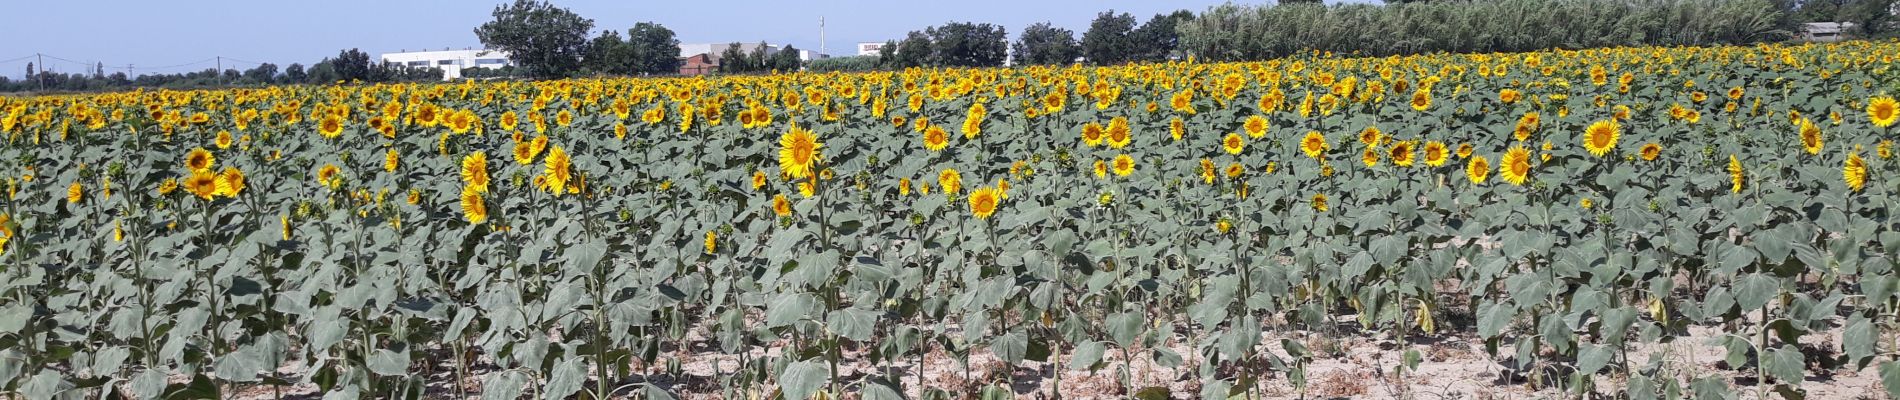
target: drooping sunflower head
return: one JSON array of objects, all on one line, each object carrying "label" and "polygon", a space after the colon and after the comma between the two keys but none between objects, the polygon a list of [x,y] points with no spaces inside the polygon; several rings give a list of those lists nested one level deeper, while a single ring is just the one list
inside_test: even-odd
[{"label": "drooping sunflower head", "polygon": [[1239,134],[1231,133],[1223,138],[1222,143],[1222,148],[1230,154],[1239,155],[1244,149],[1245,141]]},{"label": "drooping sunflower head", "polygon": [[971,211],[974,216],[979,219],[986,219],[993,215],[999,204],[1000,200],[998,190],[993,188],[980,188],[971,192],[968,200]]},{"label": "drooping sunflower head", "polygon": [[1317,131],[1309,131],[1304,137],[1301,142],[1301,150],[1310,158],[1318,159],[1326,151],[1331,149],[1324,136]]},{"label": "drooping sunflower head", "polygon": [[1645,161],[1653,161],[1659,157],[1662,151],[1662,147],[1657,143],[1652,142],[1646,144],[1639,149],[1640,157]]},{"label": "drooping sunflower head", "polygon": [[1811,155],[1818,155],[1823,146],[1824,142],[1823,133],[1817,124],[1806,118],[1802,118],[1798,121],[1799,131],[1799,136],[1804,150]]},{"label": "drooping sunflower head", "polygon": [[231,197],[235,197],[239,194],[247,187],[244,174],[236,168],[226,167],[221,174],[218,175],[215,185],[215,194],[219,196]]},{"label": "drooping sunflower head", "polygon": [[1613,120],[1600,120],[1593,123],[1586,128],[1584,136],[1584,143],[1586,148],[1592,155],[1603,156],[1613,151],[1620,136],[1620,124]]},{"label": "drooping sunflower head", "polygon": [[1437,141],[1428,141],[1424,147],[1424,162],[1429,166],[1436,167],[1444,165],[1449,157],[1449,151],[1444,143]]},{"label": "drooping sunflower head", "polygon": [[814,166],[819,157],[818,151],[823,147],[813,132],[793,125],[790,130],[781,136],[780,141],[779,164],[783,173],[795,179],[801,179],[811,176],[814,172]]},{"label": "drooping sunflower head", "polygon": [[1855,152],[1850,153],[1843,166],[1842,170],[1844,181],[1852,191],[1858,192],[1864,187],[1867,176],[1867,166],[1864,160],[1860,157],[1858,147]]},{"label": "drooping sunflower head", "polygon": [[1410,106],[1417,111],[1426,111],[1431,107],[1432,103],[1431,92],[1429,88],[1421,88],[1413,94],[1410,102]]},{"label": "drooping sunflower head", "polygon": [[318,183],[325,186],[336,187],[340,180],[340,169],[335,165],[327,163],[319,168],[317,176]]},{"label": "drooping sunflower head", "polygon": [[961,185],[961,175],[956,169],[945,169],[939,173],[938,180],[943,192],[947,195],[953,195],[959,192]]},{"label": "drooping sunflower head", "polygon": [[1488,159],[1482,156],[1473,156],[1468,159],[1468,163],[1465,171],[1468,179],[1474,184],[1483,184],[1488,178],[1490,167]]},{"label": "drooping sunflower head", "polygon": [[483,223],[488,219],[489,215],[482,197],[481,193],[470,190],[464,189],[459,196],[460,200],[460,205],[466,220],[471,224],[478,225]]},{"label": "drooping sunflower head", "polygon": [[485,193],[488,188],[490,178],[487,169],[486,153],[482,151],[476,151],[466,156],[461,160],[460,175],[467,189],[479,193]]},{"label": "drooping sunflower head", "polygon": [[1175,117],[1170,120],[1169,129],[1172,140],[1178,141],[1183,139],[1185,131],[1185,123],[1180,117]]},{"label": "drooping sunflower head", "polygon": [[189,171],[207,171],[212,167],[215,162],[215,157],[207,150],[203,148],[195,148],[186,155],[185,164]]},{"label": "drooping sunflower head", "polygon": [[1731,181],[1732,185],[1731,190],[1732,193],[1739,193],[1743,188],[1745,177],[1745,171],[1737,156],[1732,154],[1729,161],[1728,170],[1731,176]]},{"label": "drooping sunflower head", "polygon": [[1377,166],[1380,160],[1380,156],[1378,150],[1375,148],[1366,148],[1362,154],[1362,163],[1367,167],[1373,167]]},{"label": "drooping sunflower head", "polygon": [[84,188],[82,184],[78,182],[74,182],[69,187],[67,193],[67,198],[69,203],[74,204],[80,203],[84,197]]},{"label": "drooping sunflower head", "polygon": [[1527,180],[1530,169],[1530,151],[1520,146],[1514,146],[1505,153],[1500,162],[1499,169],[1499,174],[1506,182],[1520,186]]},{"label": "drooping sunflower head", "polygon": [[1895,98],[1888,96],[1879,96],[1870,98],[1866,111],[1872,123],[1879,127],[1885,128],[1894,124],[1896,120],[1900,120],[1900,102],[1896,102]]},{"label": "drooping sunflower head", "polygon": [[1328,198],[1324,193],[1320,193],[1314,195],[1311,199],[1311,207],[1318,212],[1329,212]]},{"label": "drooping sunflower head", "polygon": [[1113,171],[1117,176],[1126,177],[1134,171],[1135,165],[1135,160],[1127,154],[1121,154],[1113,159],[1112,167]]}]

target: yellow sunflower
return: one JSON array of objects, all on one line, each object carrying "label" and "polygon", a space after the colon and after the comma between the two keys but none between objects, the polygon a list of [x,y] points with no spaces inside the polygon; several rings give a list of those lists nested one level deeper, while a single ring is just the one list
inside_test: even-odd
[{"label": "yellow sunflower", "polygon": [[223,171],[217,178],[215,185],[215,194],[220,196],[231,197],[235,197],[239,194],[247,187],[244,174],[236,168],[226,167]]},{"label": "yellow sunflower", "polygon": [[1113,159],[1112,168],[1114,173],[1118,176],[1125,177],[1132,173],[1135,167],[1135,162],[1133,158],[1126,154],[1121,154]]},{"label": "yellow sunflower", "polygon": [[1419,89],[1413,94],[1410,102],[1410,106],[1417,111],[1425,111],[1431,107],[1432,103],[1431,92],[1429,87]]},{"label": "yellow sunflower", "polygon": [[1090,147],[1100,146],[1105,136],[1105,131],[1103,126],[1093,121],[1082,126],[1081,136],[1085,144]]},{"label": "yellow sunflower", "polygon": [[319,168],[317,178],[319,184],[334,188],[340,184],[340,169],[334,165],[327,163]]},{"label": "yellow sunflower", "polygon": [[220,131],[217,135],[214,141],[215,146],[221,149],[227,149],[234,144],[234,139],[232,135],[229,131]]},{"label": "yellow sunflower", "polygon": [[787,197],[783,194],[776,194],[772,201],[772,209],[775,214],[780,217],[789,217],[792,213],[792,206]]},{"label": "yellow sunflower", "polygon": [[1870,99],[1868,104],[1866,110],[1871,122],[1878,127],[1886,128],[1894,124],[1896,120],[1900,120],[1900,110],[1895,109],[1900,106],[1893,97],[1887,96],[1878,96]]},{"label": "yellow sunflower", "polygon": [[482,197],[481,193],[470,190],[464,189],[460,196],[460,204],[464,217],[469,223],[478,225],[483,223],[488,219],[489,215]]},{"label": "yellow sunflower", "polygon": [[1201,176],[1205,184],[1212,184],[1216,178],[1216,168],[1214,163],[1210,159],[1204,158],[1200,160],[1200,166]]},{"label": "yellow sunflower", "polygon": [[1325,137],[1317,131],[1309,131],[1301,141],[1301,150],[1310,158],[1318,159],[1326,151],[1330,149],[1329,145],[1326,141]]},{"label": "yellow sunflower", "polygon": [[70,204],[77,204],[84,200],[84,189],[82,184],[78,182],[74,182],[68,189],[67,194],[67,199]]},{"label": "yellow sunflower", "polygon": [[1488,178],[1490,167],[1488,159],[1482,156],[1474,156],[1469,158],[1466,170],[1466,177],[1474,184],[1483,184]]},{"label": "yellow sunflower", "polygon": [[1436,167],[1444,165],[1449,157],[1449,151],[1444,143],[1437,141],[1428,141],[1424,147],[1424,161],[1426,165]]},{"label": "yellow sunflower", "polygon": [[1597,156],[1603,156],[1613,151],[1620,137],[1620,124],[1613,120],[1599,120],[1588,126],[1584,133],[1584,145],[1591,154]]},{"label": "yellow sunflower", "polygon": [[385,159],[384,168],[387,172],[393,172],[398,168],[400,160],[400,152],[392,148],[387,151]]},{"label": "yellow sunflower", "polygon": [[971,211],[974,216],[979,219],[986,219],[993,215],[997,208],[1000,201],[998,191],[993,188],[980,188],[971,192],[968,200]]},{"label": "yellow sunflower", "polygon": [[1861,190],[1866,183],[1867,173],[1867,166],[1864,160],[1860,157],[1858,147],[1854,152],[1850,153],[1843,166],[1842,171],[1844,180],[1851,190],[1857,192]]},{"label": "yellow sunflower", "polygon": [[189,151],[185,160],[186,167],[191,171],[208,171],[215,163],[215,157],[207,150],[203,148],[195,148]]},{"label": "yellow sunflower", "polygon": [[1413,165],[1415,161],[1415,152],[1413,141],[1398,141],[1388,151],[1388,157],[1392,160],[1395,165],[1402,167],[1409,167]]},{"label": "yellow sunflower", "polygon": [[946,169],[941,171],[938,177],[938,181],[943,193],[947,195],[953,195],[959,192],[961,185],[961,175],[956,169]]},{"label": "yellow sunflower", "polygon": [[1374,167],[1380,162],[1380,157],[1376,148],[1368,148],[1363,151],[1362,158],[1362,163],[1367,167]]},{"label": "yellow sunflower", "polygon": [[217,179],[216,175],[208,171],[195,171],[185,180],[184,185],[188,192],[205,200],[209,200],[217,194]]},{"label": "yellow sunflower", "polygon": [[490,179],[487,170],[486,154],[482,151],[476,151],[466,156],[461,160],[460,175],[467,190],[479,193],[486,193]]},{"label": "yellow sunflower", "polygon": [[1799,136],[1804,150],[1811,155],[1818,155],[1824,144],[1824,140],[1823,133],[1819,127],[1810,120],[1806,118],[1802,118],[1798,120],[1799,132]]},{"label": "yellow sunflower", "polygon": [[945,130],[938,126],[933,125],[925,130],[923,134],[923,142],[926,149],[933,151],[939,151],[947,147],[948,141],[948,134]]},{"label": "yellow sunflower", "polygon": [[1500,162],[1499,169],[1500,177],[1511,184],[1520,186],[1527,180],[1530,169],[1530,154],[1529,150],[1520,146],[1514,146],[1505,153]]},{"label": "yellow sunflower", "polygon": [[1328,198],[1325,194],[1321,193],[1313,196],[1311,200],[1311,207],[1318,212],[1328,212],[1329,208],[1328,203]]},{"label": "yellow sunflower", "polygon": [[1639,152],[1641,158],[1645,161],[1653,161],[1661,155],[1662,148],[1659,144],[1651,142],[1653,143],[1648,143],[1641,147]]},{"label": "yellow sunflower", "polygon": [[711,255],[716,253],[716,246],[717,236],[714,231],[707,231],[705,235],[704,244],[705,250],[705,254]]},{"label": "yellow sunflower", "polygon": [[1222,148],[1230,154],[1239,155],[1244,149],[1245,141],[1239,134],[1233,133],[1229,133],[1222,141]]},{"label": "yellow sunflower", "polygon": [[544,163],[545,187],[553,194],[558,197],[567,192],[574,177],[571,170],[571,159],[562,147],[557,145],[551,149]]},{"label": "yellow sunflower", "polygon": [[1120,149],[1126,147],[1131,143],[1132,137],[1131,129],[1126,118],[1118,116],[1112,119],[1106,127],[1104,132],[1106,136],[1107,141],[1111,148]]},{"label": "yellow sunflower", "polygon": [[780,139],[779,164],[782,172],[794,179],[801,179],[811,176],[815,170],[814,165],[818,159],[818,153],[822,145],[811,131],[803,129],[793,125],[788,132],[782,135]]},{"label": "yellow sunflower", "polygon": [[343,122],[339,116],[331,115],[323,118],[319,123],[319,131],[322,136],[329,139],[333,139],[340,136]]},{"label": "yellow sunflower", "polygon": [[1264,117],[1260,115],[1253,115],[1248,117],[1243,126],[1249,136],[1256,139],[1264,137],[1267,132],[1269,125],[1269,121]]},{"label": "yellow sunflower", "polygon": [[1731,190],[1732,193],[1738,193],[1742,190],[1745,176],[1743,167],[1736,156],[1732,154],[1727,169],[1731,176],[1732,187]]}]

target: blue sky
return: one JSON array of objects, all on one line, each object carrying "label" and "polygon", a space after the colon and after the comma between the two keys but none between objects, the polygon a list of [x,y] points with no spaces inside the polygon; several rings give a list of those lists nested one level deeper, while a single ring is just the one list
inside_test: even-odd
[{"label": "blue sky", "polygon": [[[137,73],[174,73],[212,68],[212,57],[225,56],[225,68],[246,69],[258,62],[309,64],[348,48],[359,48],[373,55],[404,50],[481,47],[471,29],[489,20],[494,6],[508,0],[247,0],[117,1],[61,0],[9,2],[7,23],[0,25],[0,74],[18,79],[35,52],[49,55],[45,63],[56,72],[90,71],[94,62],[105,62],[108,74],[124,70],[129,63]],[[1049,0],[879,1],[857,0],[805,1],[665,1],[553,0],[595,22],[594,36],[602,29],[624,30],[639,21],[656,21],[675,31],[682,43],[758,42],[789,43],[801,49],[819,48],[818,20],[825,17],[829,54],[853,53],[855,43],[900,38],[908,31],[951,21],[972,21],[1002,24],[1013,38],[1025,25],[1045,21],[1077,31],[1078,37],[1097,12],[1109,9],[1131,13],[1141,22],[1155,14],[1180,9],[1199,12],[1227,0]],[[1270,0],[1236,1],[1254,4]]]}]

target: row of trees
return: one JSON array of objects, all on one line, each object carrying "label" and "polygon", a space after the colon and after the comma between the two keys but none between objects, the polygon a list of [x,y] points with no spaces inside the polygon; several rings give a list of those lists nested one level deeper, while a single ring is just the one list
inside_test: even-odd
[{"label": "row of trees", "polygon": [[901,68],[925,66],[948,67],[978,67],[999,66],[1010,60],[1013,49],[1014,64],[1066,64],[1080,61],[1096,65],[1111,65],[1132,62],[1162,61],[1179,56],[1177,26],[1196,17],[1187,10],[1155,15],[1146,22],[1137,26],[1135,16],[1111,11],[1099,13],[1079,39],[1073,31],[1045,22],[1029,25],[1014,43],[1008,42],[1006,29],[994,24],[955,22],[911,32],[901,41],[889,41],[880,50],[879,65],[886,68]]},{"label": "row of trees", "polygon": [[28,64],[23,79],[16,80],[0,75],[0,92],[16,92],[41,90],[70,92],[114,90],[134,88],[160,88],[181,89],[307,83],[320,84],[340,81],[391,82],[433,81],[441,79],[442,71],[433,67],[412,67],[372,61],[368,54],[357,49],[339,51],[336,57],[324,59],[306,68],[303,64],[294,63],[282,68],[273,63],[263,63],[245,70],[208,68],[192,72],[130,76],[124,72],[106,73],[103,63],[98,65],[89,73],[63,73],[39,70],[32,64]]},{"label": "row of trees", "polygon": [[1214,7],[1194,18],[1182,21],[1178,29],[1180,49],[1207,60],[1256,60],[1288,56],[1315,50],[1364,55],[1388,55],[1439,52],[1477,53],[1649,45],[1708,45],[1752,43],[1793,38],[1800,28],[1798,22],[1829,21],[1859,22],[1861,36],[1879,36],[1892,29],[1890,8],[1896,0],[1496,0],[1488,1],[1418,1],[1326,6],[1317,4],[1240,5],[1228,4]]},{"label": "row of trees", "polygon": [[657,23],[641,22],[627,30],[625,39],[617,31],[607,30],[589,41],[586,34],[595,26],[593,21],[569,10],[539,0],[516,0],[513,4],[496,7],[492,13],[494,19],[474,29],[474,33],[487,48],[507,51],[518,72],[535,77],[559,77],[594,74],[637,75],[676,73],[681,63],[679,43],[673,31]]},{"label": "row of trees", "polygon": [[718,72],[731,74],[746,73],[758,73],[774,71],[796,71],[801,69],[803,63],[798,54],[799,50],[792,46],[788,45],[774,53],[767,53],[770,47],[766,42],[761,42],[754,46],[748,51],[743,44],[734,42],[730,44],[718,57]]}]

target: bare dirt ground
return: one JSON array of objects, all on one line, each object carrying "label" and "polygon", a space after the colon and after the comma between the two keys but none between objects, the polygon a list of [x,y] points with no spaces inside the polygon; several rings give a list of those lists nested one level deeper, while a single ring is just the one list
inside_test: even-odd
[{"label": "bare dirt ground", "polygon": [[[1308,384],[1304,395],[1282,374],[1260,377],[1252,398],[1277,399],[1319,398],[1498,399],[1545,398],[1578,398],[1575,392],[1565,392],[1510,368],[1510,344],[1501,345],[1499,358],[1488,356],[1481,341],[1468,334],[1447,333],[1410,339],[1403,344],[1371,334],[1348,333],[1336,338],[1313,332],[1264,332],[1261,348],[1286,358],[1279,344],[1282,338],[1299,341],[1319,354],[1307,368]],[[1017,399],[1054,399],[1057,392],[1056,364],[1027,361],[1011,371],[985,351],[974,354],[967,370],[939,349],[926,356],[921,366],[899,362],[891,372],[879,373],[878,366],[849,361],[850,356],[863,356],[863,350],[850,351],[839,375],[850,381],[872,375],[898,376],[909,398],[919,398],[923,387],[941,388],[957,396],[974,396],[985,384],[1010,382]],[[1126,398],[1125,388],[1166,387],[1172,399],[1200,399],[1201,382],[1190,373],[1197,360],[1179,336],[1167,346],[1189,360],[1181,369],[1156,366],[1137,348],[1129,365],[1134,382],[1122,383],[1116,370],[1123,363],[1122,352],[1110,350],[1104,357],[1108,367],[1095,372],[1063,370],[1059,382],[1061,399],[1095,399]],[[1657,359],[1663,366],[1660,377],[1676,378],[1687,393],[1689,380],[1718,376],[1743,398],[1751,398],[1772,386],[1756,384],[1752,368],[1731,369],[1723,362],[1725,350],[1711,340],[1724,334],[1718,328],[1697,326],[1672,342],[1633,345],[1628,354],[1630,365],[1639,368]],[[732,371],[739,366],[739,358],[696,345],[689,351],[666,354],[682,358],[683,376],[664,376],[659,366],[647,371],[654,381],[684,399],[722,399],[717,371]],[[1875,399],[1884,396],[1872,367],[1863,371],[1839,370],[1800,383],[1808,399]],[[226,397],[250,399],[306,399],[323,397],[311,383],[279,388],[260,386],[226,388]],[[1596,376],[1594,398],[1619,398],[1628,381],[1616,361]],[[451,364],[430,372],[417,371],[428,381],[427,398],[457,398]],[[1803,341],[1829,351],[1838,351],[1840,329],[1808,335]],[[1416,349],[1425,357],[1418,369],[1401,377],[1392,373],[1408,349]],[[479,398],[480,384],[494,368],[482,367],[463,386],[470,398]],[[769,398],[776,388],[769,385],[744,392],[739,398]],[[776,356],[780,347],[754,351],[753,356]],[[295,363],[279,370],[289,376],[303,365]],[[854,399],[858,396],[848,392],[839,398]]]}]

